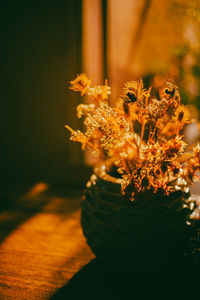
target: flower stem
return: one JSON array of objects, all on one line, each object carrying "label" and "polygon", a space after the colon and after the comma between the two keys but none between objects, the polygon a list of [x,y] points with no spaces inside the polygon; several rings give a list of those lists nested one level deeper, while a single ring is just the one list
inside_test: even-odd
[{"label": "flower stem", "polygon": [[142,123],[141,135],[140,140],[139,149],[140,149],[143,138],[144,134],[145,126],[146,122],[144,119]]},{"label": "flower stem", "polygon": [[70,126],[66,125],[65,124],[65,128],[67,128],[72,134],[74,131]]}]

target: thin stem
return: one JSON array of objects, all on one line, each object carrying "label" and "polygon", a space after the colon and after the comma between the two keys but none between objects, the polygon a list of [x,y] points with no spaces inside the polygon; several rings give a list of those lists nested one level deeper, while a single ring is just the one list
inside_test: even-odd
[{"label": "thin stem", "polygon": [[144,133],[146,122],[147,121],[143,120],[142,125],[141,133],[140,142],[139,148],[140,150],[141,144],[143,139]]},{"label": "thin stem", "polygon": [[70,126],[66,125],[65,124],[65,128],[66,128],[72,133],[74,133],[74,131]]},{"label": "thin stem", "polygon": [[155,135],[156,129],[157,129],[158,119],[155,124],[154,130],[153,131],[150,137],[150,141],[152,141],[152,140]]},{"label": "thin stem", "polygon": [[[98,148],[97,145],[95,149],[95,146],[93,145],[94,144],[89,141],[88,141],[84,143],[83,142],[79,142],[83,144],[81,145],[88,145],[90,148],[95,150],[96,149]],[[66,125],[65,124],[65,128],[66,128],[72,133],[76,132],[70,127],[71,126]]]},{"label": "thin stem", "polygon": [[126,172],[126,173],[130,175],[131,174],[128,167],[127,162],[124,160],[122,160],[122,163],[124,168]]},{"label": "thin stem", "polygon": [[[166,123],[165,123],[163,127],[159,132],[159,136],[161,133],[169,122],[171,118],[171,115],[173,114],[171,114],[168,119]],[[174,110],[173,112],[174,114],[176,110],[178,106],[178,105],[177,106]],[[172,104],[173,104],[173,103],[172,102]],[[170,107],[170,106],[169,105],[169,107]]]},{"label": "thin stem", "polygon": [[152,125],[150,125],[148,139],[148,143],[150,141],[151,133]]}]

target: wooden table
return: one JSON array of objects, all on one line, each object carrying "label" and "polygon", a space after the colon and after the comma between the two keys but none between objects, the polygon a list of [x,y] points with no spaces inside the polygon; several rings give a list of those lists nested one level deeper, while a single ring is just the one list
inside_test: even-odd
[{"label": "wooden table", "polygon": [[10,195],[5,195],[0,213],[0,299],[25,300],[23,299],[32,300],[49,299],[51,295],[68,282],[72,276],[94,257],[87,245],[80,226],[80,214],[81,190],[67,190],[59,192],[44,183],[38,183],[33,186],[14,193],[14,196]]},{"label": "wooden table", "polygon": [[[56,188],[43,183],[38,183],[20,190],[14,190],[4,195],[1,206],[0,217],[0,300],[15,300],[70,299],[95,299],[144,299],[149,299],[149,295],[163,293],[171,298],[174,287],[183,292],[184,297],[187,293],[191,296],[196,287],[195,280],[199,281],[199,264],[197,268],[197,275],[189,273],[183,269],[181,280],[175,267],[171,272],[169,276],[153,278],[147,276],[146,280],[137,277],[134,271],[126,277],[124,274],[108,272],[94,256],[86,243],[80,224],[80,216],[81,190]],[[198,295],[198,285],[196,290]],[[139,294],[139,298],[134,296]]]}]

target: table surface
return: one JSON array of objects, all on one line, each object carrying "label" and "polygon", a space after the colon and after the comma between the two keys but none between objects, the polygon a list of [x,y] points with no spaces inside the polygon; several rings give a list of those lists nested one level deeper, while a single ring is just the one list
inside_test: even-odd
[{"label": "table surface", "polygon": [[0,217],[0,300],[9,299],[18,300],[47,299],[64,285],[85,265],[94,257],[87,245],[80,226],[80,213],[81,191],[77,190],[58,191],[44,183],[37,183],[31,187],[25,188],[10,195],[5,195],[1,206]]},{"label": "table surface", "polygon": [[[80,207],[82,190],[76,189],[64,189],[50,186],[45,183],[37,183],[32,186],[24,187],[5,194],[2,200],[0,212],[0,300],[19,300],[66,299],[80,299],[80,296],[74,297],[77,292],[82,295],[81,299],[131,299],[130,294],[125,297],[125,290],[134,294],[138,284],[133,274],[127,279],[123,279],[123,275],[113,274],[108,276],[90,250],[83,235],[80,223]],[[157,289],[156,285],[151,283],[150,288]],[[131,287],[134,281],[135,287]],[[138,287],[141,292],[143,291]]]}]

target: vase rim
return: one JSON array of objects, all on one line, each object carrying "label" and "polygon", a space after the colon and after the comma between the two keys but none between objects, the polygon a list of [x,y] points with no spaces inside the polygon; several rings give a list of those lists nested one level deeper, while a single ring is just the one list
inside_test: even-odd
[{"label": "vase rim", "polygon": [[97,164],[94,168],[94,174],[103,180],[117,184],[120,184],[121,186],[122,180],[121,178],[117,178],[112,176],[107,173],[106,167],[106,163],[105,162],[101,162]]}]

